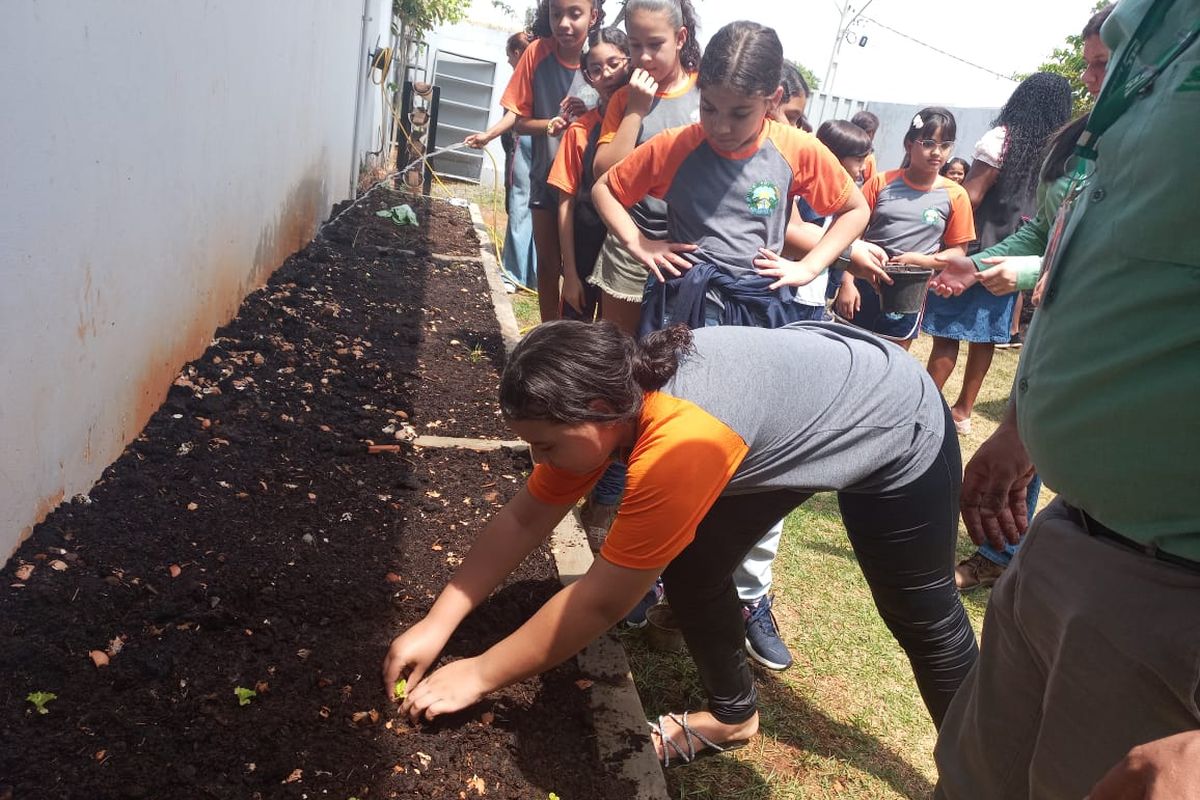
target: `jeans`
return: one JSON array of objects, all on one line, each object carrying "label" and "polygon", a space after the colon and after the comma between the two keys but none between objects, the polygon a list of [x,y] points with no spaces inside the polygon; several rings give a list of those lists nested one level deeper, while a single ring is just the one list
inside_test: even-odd
[{"label": "jeans", "polygon": [[[1006,544],[1002,551],[998,551],[986,542],[979,546],[977,552],[989,560],[1003,567],[1007,567],[1020,548],[1020,542],[1013,544]],[[1027,522],[1031,523],[1036,513],[1036,509],[1042,483],[1039,475],[1035,474],[1027,490]]]},{"label": "jeans", "polygon": [[532,217],[528,207],[530,188],[530,164],[532,156],[532,139],[528,136],[519,136],[514,154],[512,186],[508,195],[510,208],[503,250],[503,271],[505,279],[520,286],[533,287],[537,286],[536,257],[533,242]]},{"label": "jeans", "polygon": [[[920,693],[935,724],[939,725],[955,692],[979,655],[975,637],[955,586],[953,574],[961,479],[961,461],[956,433],[948,411],[941,452],[925,473],[904,487],[874,494],[838,493],[839,506],[853,548],[882,619],[910,659]],[[756,714],[756,692],[744,649],[745,627],[732,576],[739,563],[774,523],[809,498],[811,493],[793,490],[771,490],[763,493],[721,496],[699,524],[694,541],[668,565],[663,575],[666,593],[675,612],[709,700],[708,708],[719,721],[737,725]]]},{"label": "jeans", "polygon": [[597,504],[616,505],[620,503],[625,488],[627,468],[626,464],[614,461],[608,467],[594,486],[592,490],[592,501]]}]

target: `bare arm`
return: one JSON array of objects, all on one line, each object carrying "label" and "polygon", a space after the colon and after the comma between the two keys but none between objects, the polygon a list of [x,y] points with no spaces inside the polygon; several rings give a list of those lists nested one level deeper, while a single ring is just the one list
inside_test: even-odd
[{"label": "bare arm", "polygon": [[638,144],[637,139],[640,132],[643,118],[648,114],[659,85],[648,73],[641,69],[633,71],[628,87],[627,103],[624,115],[612,141],[598,145],[593,165],[594,174],[598,178],[632,151]]},{"label": "bare arm", "polygon": [[976,158],[972,164],[969,172],[962,185],[969,197],[973,209],[977,209],[986,195],[998,180],[1000,170]]},{"label": "bare arm", "polygon": [[513,128],[518,120],[517,114],[507,109],[501,119],[494,125],[482,133],[469,135],[464,140],[467,145],[476,149],[481,149],[493,140]]},{"label": "bare arm", "polygon": [[579,276],[574,247],[574,209],[577,202],[575,196],[560,190],[557,211],[557,217],[562,265],[563,283],[561,297],[563,302],[567,303],[577,310],[583,311],[583,287]]},{"label": "bare arm", "polygon": [[627,210],[613,194],[609,186],[609,176],[607,172],[596,181],[592,191],[592,201],[610,233],[662,283],[664,271],[674,276],[681,275],[680,270],[690,269],[691,263],[678,254],[695,250],[695,245],[652,240],[646,238],[640,231]]},{"label": "bare arm", "polygon": [[552,135],[559,136],[568,124],[564,118],[556,116],[551,119],[519,117],[515,125],[516,132],[521,135],[542,136]]},{"label": "bare arm", "polygon": [[790,219],[785,236],[785,245],[782,255],[786,258],[792,259],[803,256],[812,251],[820,240],[824,233],[824,229],[816,224],[802,221],[797,213]]},{"label": "bare arm", "polygon": [[911,266],[916,266],[940,271],[948,266],[947,262],[951,259],[965,256],[965,248],[961,246],[955,246],[943,250],[938,253],[929,255],[914,252],[902,254],[895,259],[896,263]]}]

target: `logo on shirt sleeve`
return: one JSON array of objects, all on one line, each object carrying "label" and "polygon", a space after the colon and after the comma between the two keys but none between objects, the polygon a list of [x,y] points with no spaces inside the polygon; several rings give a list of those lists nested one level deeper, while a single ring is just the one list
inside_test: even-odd
[{"label": "logo on shirt sleeve", "polygon": [[746,194],[746,201],[751,214],[758,216],[768,216],[778,207],[780,200],[780,191],[770,182],[765,180],[754,183]]}]

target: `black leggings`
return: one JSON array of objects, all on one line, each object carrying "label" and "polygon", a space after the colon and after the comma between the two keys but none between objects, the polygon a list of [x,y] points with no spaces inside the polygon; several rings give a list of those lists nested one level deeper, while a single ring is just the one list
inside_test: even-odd
[{"label": "black leggings", "polygon": [[[978,656],[977,642],[956,588],[953,575],[962,469],[957,437],[948,411],[942,449],[932,465],[918,478],[899,489],[872,495],[838,492],[839,506],[851,543],[881,616],[910,660],[922,698],[936,726],[940,725],[951,699]],[[731,575],[753,545],[782,517],[811,497],[811,493],[774,489],[768,492],[720,497],[700,523],[694,540],[662,573],[667,597],[679,620],[709,700],[709,709],[721,722],[737,724],[756,713],[756,692],[744,650],[745,626]]]}]

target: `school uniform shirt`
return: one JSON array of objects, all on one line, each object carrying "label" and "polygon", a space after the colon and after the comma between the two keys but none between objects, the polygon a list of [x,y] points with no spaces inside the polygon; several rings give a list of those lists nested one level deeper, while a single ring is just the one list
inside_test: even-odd
[{"label": "school uniform shirt", "polygon": [[[671,92],[661,92],[657,93],[647,114],[643,117],[636,144],[640,145],[662,131],[698,122],[700,97],[696,82],[697,74],[689,74],[684,86]],[[636,198],[640,200],[630,208],[630,214],[639,228],[648,238],[661,240],[666,238],[666,204],[658,198]],[[629,87],[625,86],[615,92],[610,101],[604,117],[598,144],[607,144],[613,141],[628,106]]]},{"label": "school uniform shirt", "polygon": [[668,209],[666,237],[671,241],[698,245],[697,250],[685,256],[697,263],[713,263],[731,275],[756,274],[752,263],[762,246],[781,253],[792,199],[801,195],[820,216],[835,213],[847,202],[855,184],[834,155],[811,134],[767,119],[757,139],[739,152],[722,152],[710,145],[699,123],[663,132],[646,142],[609,171],[609,189],[626,208],[646,196],[666,200]]},{"label": "school uniform shirt", "polygon": [[877,161],[874,153],[870,153],[864,158],[862,176],[864,183],[872,179],[877,173]]},{"label": "school uniform shirt", "polygon": [[[921,364],[900,350],[862,332],[828,323],[805,322],[774,329],[728,326],[704,328],[694,331],[694,352],[683,357],[675,375],[660,391],[647,393],[637,423],[637,439],[628,457],[627,485],[620,509],[600,553],[613,564],[636,569],[664,567],[694,539],[696,528],[718,497],[780,489],[877,494],[901,488],[923,474],[940,452],[946,424],[942,398]],[[590,489],[608,465],[582,476],[539,463],[534,469],[526,488],[535,499],[551,505],[574,503]]]},{"label": "school uniform shirt", "polygon": [[602,117],[599,110],[593,108],[573,122],[563,133],[561,143],[546,181],[565,195],[574,196],[577,202],[576,211],[580,214],[580,206],[586,206],[589,220],[593,215],[598,223],[599,219],[591,203],[591,190],[595,181],[593,162],[602,123]]},{"label": "school uniform shirt", "polygon": [[[562,63],[558,58],[554,39],[536,39],[523,53],[501,99],[501,106],[523,118],[550,119],[559,115],[561,102],[567,96],[578,69]],[[559,144],[558,138],[542,135],[532,136],[533,157],[530,170],[531,184],[544,185]]]}]

